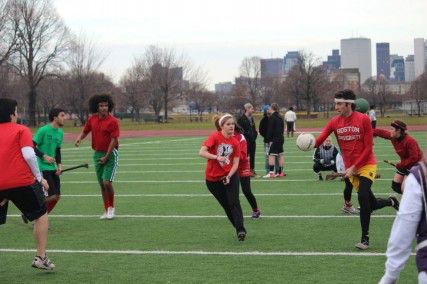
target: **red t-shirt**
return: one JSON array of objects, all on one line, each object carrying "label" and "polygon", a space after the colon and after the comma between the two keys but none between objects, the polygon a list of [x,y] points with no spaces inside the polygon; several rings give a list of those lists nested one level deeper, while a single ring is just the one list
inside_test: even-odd
[{"label": "red t-shirt", "polygon": [[333,117],[328,123],[320,135],[316,140],[316,148],[320,146],[327,137],[334,131],[344,162],[345,166],[347,169],[353,165],[358,169],[369,164],[376,164],[376,159],[373,152],[373,132],[370,120],[367,115],[354,111],[349,117],[337,116]]},{"label": "red t-shirt", "polygon": [[239,142],[233,136],[229,138],[225,138],[220,131],[218,131],[213,133],[203,142],[202,146],[207,146],[208,152],[214,155],[227,157],[228,163],[221,162],[221,163],[216,160],[210,159],[207,160],[207,164],[205,172],[206,180],[211,181],[218,181],[220,180],[229,173],[232,167],[234,158],[240,156],[240,151]]},{"label": "red t-shirt", "polygon": [[[92,148],[96,151],[107,152],[110,143],[112,138],[118,138],[120,134],[118,120],[110,114],[103,118],[101,118],[96,114],[91,115],[85,125],[83,132],[87,134],[92,131]],[[115,148],[118,149],[118,143]]]},{"label": "red t-shirt", "polygon": [[240,178],[241,177],[247,177],[251,175],[250,168],[249,160],[247,154],[247,142],[243,134],[237,133],[234,137],[239,141],[240,149],[240,156],[238,170]]},{"label": "red t-shirt", "polygon": [[10,122],[8,123],[0,123],[0,142],[0,191],[3,190],[31,185],[35,182],[35,178],[32,173],[30,168],[24,159],[22,155],[21,149],[28,146],[33,148],[32,135],[30,131],[27,127],[14,123]]}]

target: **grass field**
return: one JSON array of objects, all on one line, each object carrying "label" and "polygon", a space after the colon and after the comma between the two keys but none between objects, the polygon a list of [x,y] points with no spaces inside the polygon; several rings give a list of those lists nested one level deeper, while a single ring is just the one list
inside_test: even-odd
[{"label": "grass field", "polygon": [[[50,223],[48,252],[57,267],[53,273],[36,270],[30,266],[34,253],[31,226],[23,224],[16,209],[11,205],[7,224],[0,227],[0,273],[3,283],[376,283],[383,274],[387,240],[395,214],[393,209],[388,208],[375,212],[371,221],[371,246],[367,252],[359,252],[353,247],[360,237],[359,217],[341,215],[343,182],[338,181],[318,182],[312,171],[311,153],[299,152],[295,146],[295,138],[286,140],[285,149],[287,178],[273,180],[253,178],[252,186],[262,212],[260,220],[251,220],[249,204],[242,195],[241,199],[248,236],[244,242],[238,242],[233,229],[219,205],[208,192],[204,183],[205,161],[197,156],[203,137],[170,137],[166,138],[121,139],[119,172],[115,184],[117,218],[111,221],[99,220],[102,210],[102,203],[92,166],[87,170],[82,169],[62,175],[62,199],[49,217]],[[78,150],[69,143],[64,146],[63,160],[65,167],[85,162],[91,162],[92,152],[86,140]],[[383,177],[374,183],[374,192],[379,196],[389,196],[393,169],[380,161],[379,170]],[[389,141],[375,139],[375,152],[379,161],[386,159],[398,160]],[[416,283],[417,277],[413,255],[401,275],[401,283]],[[259,140],[256,164],[258,173],[263,173],[264,162],[261,142]],[[427,145],[425,132],[413,132],[423,150]],[[353,194],[354,201],[357,205],[357,196]]]}]

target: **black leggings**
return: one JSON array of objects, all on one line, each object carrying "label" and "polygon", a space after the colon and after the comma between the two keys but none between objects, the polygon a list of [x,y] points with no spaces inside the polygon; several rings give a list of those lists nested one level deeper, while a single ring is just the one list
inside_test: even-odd
[{"label": "black leggings", "polygon": [[369,236],[369,230],[370,218],[372,211],[388,206],[392,205],[390,199],[376,198],[371,190],[372,182],[371,180],[365,177],[360,177],[359,189],[358,193],[358,197],[360,208],[360,222],[362,230],[362,236]]},{"label": "black leggings", "polygon": [[243,215],[239,199],[239,179],[237,174],[235,174],[230,178],[230,182],[228,185],[224,185],[222,181],[213,182],[206,180],[206,184],[208,189],[217,200],[223,208],[229,220],[235,228],[237,233],[238,232],[246,231],[243,224]]},{"label": "black leggings", "polygon": [[251,190],[250,176],[247,177],[240,177],[241,188],[242,188],[243,193],[248,201],[253,211],[256,211],[258,208],[256,199]]},{"label": "black leggings", "polygon": [[343,193],[344,195],[344,200],[349,203],[351,202],[352,192],[353,186],[348,177],[344,179],[345,183],[345,188]]}]

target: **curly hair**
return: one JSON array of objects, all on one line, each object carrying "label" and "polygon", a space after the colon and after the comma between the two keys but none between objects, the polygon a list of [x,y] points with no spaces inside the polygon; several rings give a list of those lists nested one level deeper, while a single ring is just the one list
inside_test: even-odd
[{"label": "curly hair", "polygon": [[106,102],[108,103],[108,111],[111,113],[114,107],[114,103],[111,96],[107,94],[101,94],[99,95],[93,95],[89,100],[89,111],[92,113],[97,113],[98,111],[98,109],[99,103]]}]

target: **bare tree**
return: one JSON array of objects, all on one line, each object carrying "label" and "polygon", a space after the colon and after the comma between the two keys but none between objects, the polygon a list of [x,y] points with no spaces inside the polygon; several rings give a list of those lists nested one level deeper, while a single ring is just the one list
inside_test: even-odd
[{"label": "bare tree", "polygon": [[16,22],[13,18],[12,1],[10,0],[0,0],[0,61],[0,66],[3,66],[4,64],[14,52],[16,52],[18,47],[17,42],[17,27]]},{"label": "bare tree", "polygon": [[146,50],[141,60],[143,64],[144,68],[145,77],[150,86],[152,98],[151,103],[155,112],[158,111],[158,104],[157,95],[161,96],[162,105],[164,113],[164,121],[167,122],[169,109],[174,102],[179,99],[181,94],[184,74],[190,67],[188,62],[182,54],[178,55],[176,51],[172,48],[163,48],[156,46],[149,46]]},{"label": "bare tree", "polygon": [[248,90],[250,98],[250,102],[255,106],[257,106],[261,98],[260,99],[261,91],[260,93],[261,87],[261,65],[259,57],[253,56],[255,57],[250,57],[244,58],[240,66],[240,74]]},{"label": "bare tree", "polygon": [[82,34],[74,37],[70,42],[70,51],[66,61],[69,70],[68,74],[69,84],[69,103],[71,111],[78,116],[81,124],[85,123],[88,113],[87,102],[90,96],[98,92],[97,89],[99,81],[95,80],[95,76],[99,75],[98,70],[105,60],[106,56],[103,52],[98,50],[95,44],[84,35]]},{"label": "bare tree", "polygon": [[143,86],[147,86],[144,83],[143,75],[141,71],[140,65],[134,65],[129,68],[121,79],[120,84],[123,90],[123,95],[125,104],[129,107],[132,115],[132,121],[140,122],[141,117],[140,115],[141,109],[147,105],[146,96],[147,92]]},{"label": "bare tree", "polygon": [[35,116],[37,101],[37,88],[42,80],[48,75],[56,73],[61,64],[60,60],[62,55],[67,51],[68,43],[68,30],[67,28],[57,13],[50,0],[12,0],[12,13],[17,28],[19,49],[17,55],[13,57],[12,64],[21,77],[25,79],[29,88],[28,96],[29,124],[35,126],[36,122]]},{"label": "bare tree", "polygon": [[423,112],[422,109],[422,105],[427,102],[427,72],[425,72],[419,76],[416,80],[412,82],[411,87],[409,92],[410,96],[414,99],[417,106],[417,116],[421,116]]}]

